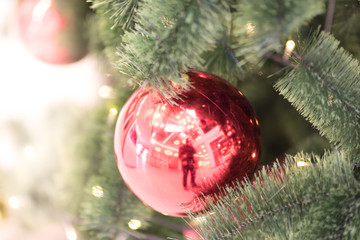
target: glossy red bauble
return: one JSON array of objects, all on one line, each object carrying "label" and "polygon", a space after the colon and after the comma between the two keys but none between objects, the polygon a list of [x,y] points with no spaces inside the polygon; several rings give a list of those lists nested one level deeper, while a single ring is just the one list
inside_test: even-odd
[{"label": "glossy red bauble", "polygon": [[230,184],[237,179],[241,180],[246,176],[251,178],[259,165],[261,147],[259,126],[252,107],[242,93],[223,79],[209,73],[197,71],[189,71],[187,75],[194,88],[182,94],[182,100],[173,99],[178,105],[170,105],[160,95],[145,88],[138,89],[130,98],[122,109],[116,125],[114,144],[118,168],[124,180],[132,191],[146,204],[158,211],[167,215],[176,216],[185,216],[184,205],[191,211],[198,211],[206,207],[197,203],[196,199],[203,194],[207,195],[218,194],[220,187]]},{"label": "glossy red bauble", "polygon": [[83,38],[73,35],[82,34],[82,30],[76,29],[74,28],[79,24],[75,24],[70,17],[60,12],[61,9],[56,6],[54,0],[22,0],[19,2],[17,15],[19,32],[26,48],[35,56],[42,61],[53,64],[64,64],[71,63],[78,60],[83,57],[86,53],[84,42],[77,42],[73,39],[81,39]]}]

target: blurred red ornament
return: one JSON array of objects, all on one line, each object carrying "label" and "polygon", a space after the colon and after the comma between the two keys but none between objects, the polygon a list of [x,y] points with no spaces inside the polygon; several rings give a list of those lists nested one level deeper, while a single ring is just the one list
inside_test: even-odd
[{"label": "blurred red ornament", "polygon": [[18,8],[18,23],[20,36],[28,50],[38,58],[45,62],[55,64],[64,64],[71,63],[80,59],[85,55],[84,47],[79,45],[80,44],[84,45],[84,43],[74,43],[72,34],[81,34],[81,31],[74,29],[75,24],[70,20],[71,18],[61,13],[53,0],[20,0]]},{"label": "blurred red ornament", "polygon": [[173,99],[178,105],[170,105],[160,95],[145,88],[138,89],[130,98],[124,106],[118,119],[115,131],[115,153],[119,170],[124,180],[136,196],[155,210],[170,216],[185,216],[184,206],[194,212],[205,208],[196,201],[202,194],[209,195],[219,194],[219,188],[232,183],[237,179],[241,180],[246,176],[252,178],[259,165],[261,149],[260,134],[258,122],[251,106],[241,92],[224,80],[214,75],[204,72],[190,70],[187,74],[194,88],[183,94],[182,100]]}]

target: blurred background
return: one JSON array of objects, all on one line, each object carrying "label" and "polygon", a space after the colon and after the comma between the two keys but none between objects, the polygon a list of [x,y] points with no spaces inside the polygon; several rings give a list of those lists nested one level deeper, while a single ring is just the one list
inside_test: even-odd
[{"label": "blurred background", "polygon": [[[104,75],[99,73],[98,64],[94,57],[87,54],[87,44],[85,38],[72,39],[78,46],[71,46],[64,50],[52,44],[62,38],[63,30],[70,27],[64,25],[69,24],[58,11],[49,12],[49,7],[52,1],[42,1],[42,5],[37,5],[37,10],[31,11],[27,14],[20,13],[37,1],[28,1],[2,0],[0,8],[0,240],[6,240],[27,239],[48,240],[74,239],[72,228],[65,215],[51,206],[38,204],[40,201],[50,202],[48,198],[56,198],[55,181],[55,175],[59,167],[59,152],[57,147],[68,122],[74,117],[74,108],[90,108],[98,103],[99,95],[99,89],[104,82]],[[53,21],[51,29],[45,30],[41,25],[48,21]],[[88,6],[83,4],[77,10],[83,12],[88,11]],[[40,30],[42,37],[35,36]],[[81,22],[85,22],[83,13]],[[76,33],[65,33],[70,35]]]}]

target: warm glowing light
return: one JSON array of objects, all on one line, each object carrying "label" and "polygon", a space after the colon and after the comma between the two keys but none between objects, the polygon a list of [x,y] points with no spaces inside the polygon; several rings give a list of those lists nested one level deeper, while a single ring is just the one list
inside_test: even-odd
[{"label": "warm glowing light", "polygon": [[159,114],[158,112],[154,114],[154,118],[157,119],[159,119],[161,117],[160,112]]},{"label": "warm glowing light", "polygon": [[96,185],[92,187],[92,195],[96,197],[101,198],[104,196],[104,192],[102,187],[98,185]]},{"label": "warm glowing light", "polygon": [[161,148],[159,147],[155,147],[155,151],[160,152],[161,152]]},{"label": "warm glowing light", "polygon": [[33,20],[36,21],[41,21],[48,9],[50,8],[51,4],[51,0],[42,0],[34,7],[33,12]]},{"label": "warm glowing light", "polygon": [[255,26],[250,22],[248,22],[246,26],[247,32],[248,34],[252,34],[255,30]]},{"label": "warm glowing light", "polygon": [[115,107],[113,107],[109,110],[109,114],[116,115],[117,115],[118,111]]},{"label": "warm glowing light", "polygon": [[108,121],[110,122],[114,121],[118,113],[118,109],[114,107],[113,107],[111,108],[110,109],[108,115]]},{"label": "warm glowing light", "polygon": [[288,40],[286,43],[286,49],[290,50],[288,51],[293,51],[295,47],[295,42],[292,40]]},{"label": "warm glowing light", "polygon": [[165,155],[171,156],[173,154],[171,150],[166,150],[164,151]]},{"label": "warm glowing light", "polygon": [[175,140],[174,143],[175,145],[179,145],[180,144],[179,140]]},{"label": "warm glowing light", "polygon": [[104,99],[112,98],[113,96],[113,90],[110,86],[104,85],[100,87],[98,93],[101,98],[106,98]]},{"label": "warm glowing light", "polygon": [[283,56],[284,59],[288,60],[291,54],[295,47],[295,42],[292,40],[288,40],[286,43],[286,45]]},{"label": "warm glowing light", "polygon": [[256,153],[254,151],[251,155],[251,156],[254,160],[256,157]]},{"label": "warm glowing light", "polygon": [[311,165],[313,164],[309,162],[299,161],[296,163],[298,167],[312,166]]},{"label": "warm glowing light", "polygon": [[140,228],[141,226],[142,225],[140,220],[132,219],[131,219],[128,224],[129,228],[133,230],[136,230]]},{"label": "warm glowing light", "polygon": [[21,203],[20,199],[18,197],[12,196],[14,197],[10,197],[8,200],[8,204],[10,208],[16,209],[20,207]]},{"label": "warm glowing light", "polygon": [[77,240],[77,232],[76,234],[75,230],[71,229],[67,229],[69,230],[66,230],[65,234],[68,240]]},{"label": "warm glowing light", "polygon": [[31,146],[26,146],[24,149],[24,155],[25,159],[30,161],[33,160],[34,160],[35,156],[35,152],[33,147]]}]

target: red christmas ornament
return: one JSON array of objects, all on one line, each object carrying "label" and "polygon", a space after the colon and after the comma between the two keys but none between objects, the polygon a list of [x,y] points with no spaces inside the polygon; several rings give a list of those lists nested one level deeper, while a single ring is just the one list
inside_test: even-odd
[{"label": "red christmas ornament", "polygon": [[[53,0],[20,0],[18,7],[18,23],[20,36],[28,50],[39,59],[45,62],[55,64],[64,64],[71,63],[78,60],[84,56],[86,52],[83,47],[84,43],[77,43],[73,41],[74,37],[68,37],[72,34],[81,34],[81,30],[74,28],[75,24],[71,22],[69,17],[60,13]],[[81,39],[81,37],[77,37],[77,39]]]},{"label": "red christmas ornament", "polygon": [[242,93],[226,81],[214,75],[204,72],[190,70],[187,74],[194,88],[183,94],[182,100],[173,99],[178,105],[169,105],[160,95],[145,88],[138,89],[130,98],[124,106],[118,119],[115,132],[115,153],[119,170],[124,180],[132,191],[146,204],[158,211],[167,215],[176,216],[185,216],[184,205],[192,211],[198,211],[204,208],[197,200],[203,194],[208,195],[219,194],[219,188],[232,183],[236,179],[242,180],[245,176],[252,177],[259,165],[261,147],[259,126],[252,107]]}]

